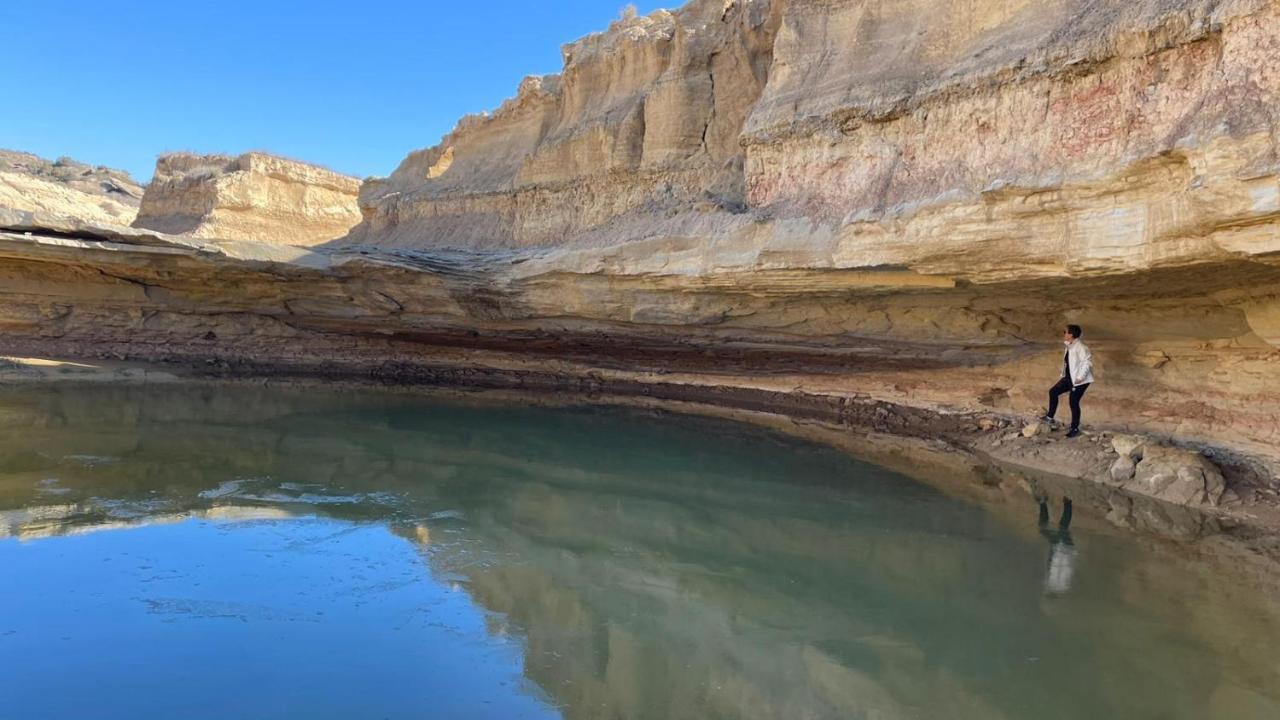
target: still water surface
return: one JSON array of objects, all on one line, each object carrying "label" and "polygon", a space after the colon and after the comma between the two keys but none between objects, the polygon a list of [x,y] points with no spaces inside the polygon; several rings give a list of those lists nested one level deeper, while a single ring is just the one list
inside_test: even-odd
[{"label": "still water surface", "polygon": [[1280,718],[1280,611],[1276,601],[1173,549],[1104,530],[1079,510],[1069,533],[1057,530],[1057,505],[1043,533],[1032,500],[1024,512],[992,512],[833,451],[735,424],[630,411],[475,407],[392,395],[193,386],[145,389],[54,387],[0,389],[0,718],[845,718]]}]

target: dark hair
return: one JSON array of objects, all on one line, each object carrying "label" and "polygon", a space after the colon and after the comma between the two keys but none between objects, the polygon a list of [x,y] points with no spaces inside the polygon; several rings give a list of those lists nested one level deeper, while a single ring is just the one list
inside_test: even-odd
[{"label": "dark hair", "polygon": [[1079,338],[1082,336],[1083,332],[1080,326],[1075,324],[1070,324],[1066,326],[1066,331],[1071,334],[1075,338]]}]

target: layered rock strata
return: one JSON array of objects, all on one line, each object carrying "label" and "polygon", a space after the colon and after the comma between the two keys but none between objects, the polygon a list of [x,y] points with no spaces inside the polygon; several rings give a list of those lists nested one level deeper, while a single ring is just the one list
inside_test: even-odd
[{"label": "layered rock strata", "polygon": [[[525,250],[507,313],[513,317],[563,316],[639,326],[690,338],[709,328],[762,338],[783,335],[840,347],[919,342],[970,355],[1031,349],[1069,320],[1084,325],[1100,356],[1103,381],[1089,402],[1094,417],[1266,448],[1277,445],[1280,329],[1280,182],[1276,132],[1280,77],[1271,67],[1280,47],[1280,14],[1275,3],[1154,0],[1131,3],[951,3],[793,0],[789,2],[692,2],[680,11],[621,21],[607,32],[567,46],[561,76],[526,80],[518,96],[491,116],[467,119],[437,147],[411,155],[388,180],[366,183],[361,200],[366,219],[343,246]],[[973,373],[917,373],[911,383],[860,376],[856,388],[891,387],[959,403],[1036,408],[1055,367],[987,359]]]},{"label": "layered rock strata", "polygon": [[612,243],[652,232],[651,222],[679,209],[739,207],[745,197],[740,138],[742,127],[767,81],[774,42],[784,3],[763,1],[731,2],[696,0],[675,13],[666,10],[617,22],[605,33],[592,35],[563,47],[564,69],[560,75],[525,79],[516,96],[491,115],[467,117],[438,146],[411,154],[388,179],[371,181],[362,188],[361,205],[367,221],[353,233],[352,240],[385,246],[490,248],[565,244],[622,216],[637,214],[645,227],[607,237]]},{"label": "layered rock strata", "polygon": [[[210,224],[163,228],[228,239],[202,242],[153,232],[47,227],[16,217],[0,237],[0,328],[9,347],[47,353],[226,362],[243,369],[353,374],[442,383],[570,389],[777,407],[876,424],[876,408],[902,408],[899,432],[927,413],[1038,412],[1061,365],[1060,327],[1079,322],[1096,354],[1098,382],[1086,397],[1086,424],[1202,441],[1280,461],[1280,110],[1280,4],[1258,0],[1176,0],[937,3],[863,0],[696,0],[680,10],[625,20],[567,47],[562,75],[526,80],[516,97],[491,115],[465,119],[439,146],[411,154],[389,178],[366,182],[359,195],[363,220],[345,236],[310,250],[292,249],[279,212],[249,203]],[[193,217],[158,175],[142,205],[157,217]],[[1153,460],[1150,471],[1124,481],[1167,491]],[[1195,502],[1217,501],[1208,487]]]},{"label": "layered rock strata", "polygon": [[246,239],[288,245],[312,245],[343,236],[361,219],[355,202],[360,181],[323,168],[261,153],[247,153],[236,157],[179,153],[161,156],[133,226],[140,228],[204,238]]},{"label": "layered rock strata", "polygon": [[89,222],[128,225],[136,216],[144,189],[125,172],[101,166],[92,166],[66,158],[49,161],[29,153],[0,150],[0,206],[31,212],[48,213],[81,219]]}]

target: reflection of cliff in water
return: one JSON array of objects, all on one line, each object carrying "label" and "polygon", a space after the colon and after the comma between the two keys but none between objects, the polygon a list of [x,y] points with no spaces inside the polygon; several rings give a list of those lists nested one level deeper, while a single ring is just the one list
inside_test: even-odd
[{"label": "reflection of cliff in water", "polygon": [[952,718],[1138,716],[1165,707],[1190,717],[1244,717],[1275,702],[1280,674],[1264,638],[1280,636],[1280,609],[1255,591],[1226,584],[1203,562],[1183,562],[1178,552],[1078,530],[1079,567],[1069,595],[1047,598],[1042,588],[1047,549],[1036,531],[1036,507],[1029,499],[1024,518],[987,514],[899,477],[830,452],[728,424],[672,417],[655,420],[626,413],[438,406],[407,398],[215,388],[164,390],[56,387],[0,393],[0,527],[21,537],[205,515],[266,518],[306,512],[387,524],[421,548],[437,579],[458,581],[493,617],[491,630],[526,638],[525,672],[574,717],[911,717],[944,707]]}]

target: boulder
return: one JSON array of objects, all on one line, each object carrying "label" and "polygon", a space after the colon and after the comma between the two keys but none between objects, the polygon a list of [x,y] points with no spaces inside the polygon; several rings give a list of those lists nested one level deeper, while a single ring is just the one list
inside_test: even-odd
[{"label": "boulder", "polygon": [[1153,445],[1145,448],[1142,460],[1136,465],[1134,476],[1128,487],[1141,493],[1177,504],[1217,506],[1225,490],[1225,481],[1219,468],[1195,451],[1165,445]]},{"label": "boulder", "polygon": [[1132,461],[1136,461],[1141,459],[1143,454],[1143,449],[1147,442],[1146,438],[1134,435],[1116,434],[1112,440],[1112,446],[1116,453],[1122,458],[1126,458]]},{"label": "boulder", "polygon": [[1134,477],[1136,470],[1136,465],[1133,459],[1126,455],[1123,455],[1110,466],[1110,475],[1113,481],[1120,483],[1126,482]]}]

